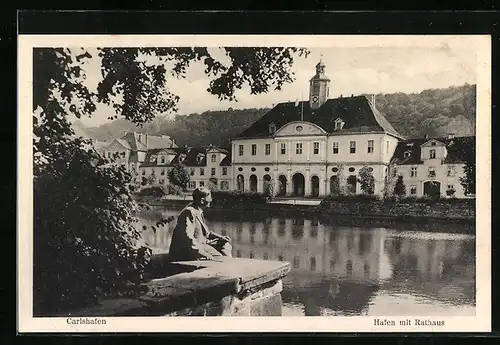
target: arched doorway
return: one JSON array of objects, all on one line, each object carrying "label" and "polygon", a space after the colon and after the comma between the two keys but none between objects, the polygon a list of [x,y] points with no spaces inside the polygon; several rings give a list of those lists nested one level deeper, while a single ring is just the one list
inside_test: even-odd
[{"label": "arched doorway", "polygon": [[273,193],[273,187],[271,179],[271,175],[267,174],[263,176],[263,188],[264,194],[268,195],[272,195]]},{"label": "arched doorway", "polygon": [[244,192],[244,176],[240,174],[240,175],[237,176],[237,190],[240,192]]},{"label": "arched doorway", "polygon": [[296,196],[304,196],[305,192],[305,180],[304,176],[300,173],[295,173],[292,178],[293,190],[293,194]]},{"label": "arched doorway", "polygon": [[423,189],[424,195],[433,197],[437,197],[440,196],[441,192],[441,183],[437,181],[425,181],[423,185]]},{"label": "arched doorway", "polygon": [[333,194],[338,194],[340,191],[339,179],[338,176],[335,175],[330,178],[330,194],[335,195]]},{"label": "arched doorway", "polygon": [[250,192],[256,193],[257,191],[257,176],[252,174],[249,179],[250,185]]},{"label": "arched doorway", "polygon": [[357,190],[357,179],[356,175],[349,175],[347,179],[347,188],[350,193],[355,194],[356,194]]},{"label": "arched doorway", "polygon": [[287,191],[287,180],[286,176],[282,175],[280,175],[278,179],[279,183],[278,194],[280,196],[285,196]]},{"label": "arched doorway", "polygon": [[311,179],[311,196],[314,197],[318,197],[319,195],[319,177],[317,176],[312,176]]}]

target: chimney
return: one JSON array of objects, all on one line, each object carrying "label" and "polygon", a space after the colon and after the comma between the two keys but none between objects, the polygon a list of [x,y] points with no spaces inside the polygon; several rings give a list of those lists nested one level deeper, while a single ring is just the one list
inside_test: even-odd
[{"label": "chimney", "polygon": [[453,139],[455,136],[455,134],[453,133],[448,133],[447,138],[448,139]]},{"label": "chimney", "polygon": [[375,94],[372,94],[371,97],[371,102],[373,107],[377,106],[376,105],[376,98]]},{"label": "chimney", "polygon": [[428,134],[425,134],[424,139],[428,140],[427,139],[429,138]]},{"label": "chimney", "polygon": [[171,138],[171,146],[174,147],[175,146],[175,142],[173,138]]}]

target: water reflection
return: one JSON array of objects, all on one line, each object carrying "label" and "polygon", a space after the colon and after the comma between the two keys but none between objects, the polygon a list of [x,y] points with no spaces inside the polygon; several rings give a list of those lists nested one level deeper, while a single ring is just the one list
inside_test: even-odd
[{"label": "water reflection", "polygon": [[[475,241],[473,236],[459,233],[469,233],[471,229],[461,229],[455,224],[453,233],[439,232],[414,232],[415,226],[409,226],[409,230],[369,226],[339,226],[327,221],[297,217],[260,217],[252,221],[244,218],[240,220],[226,218],[220,215],[207,216],[207,222],[213,231],[233,238],[233,256],[265,260],[289,261],[293,267],[284,282],[283,300],[285,313],[307,315],[369,315],[373,313],[416,315],[417,306],[428,305],[436,307],[425,310],[445,315],[474,314],[475,296]],[[170,229],[166,228],[153,233],[150,229],[145,233],[144,240],[159,250],[165,250],[170,246]],[[153,225],[160,216],[161,211],[152,211],[142,217],[141,225]],[[165,211],[162,216],[176,215],[175,212]],[[379,300],[389,306],[393,303],[395,307],[381,307]]]}]

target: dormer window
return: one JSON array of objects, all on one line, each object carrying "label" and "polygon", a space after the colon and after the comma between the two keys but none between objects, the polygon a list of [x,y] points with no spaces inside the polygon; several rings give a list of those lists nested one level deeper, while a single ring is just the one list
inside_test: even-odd
[{"label": "dormer window", "polygon": [[155,161],[157,157],[154,155],[153,154],[150,158],[150,162],[152,163],[155,162]]},{"label": "dormer window", "polygon": [[414,145],[414,143],[412,142],[408,143],[405,145],[408,147],[413,147]]},{"label": "dormer window", "polygon": [[430,145],[432,146],[436,146],[436,142],[431,142]]},{"label": "dormer window", "polygon": [[202,154],[198,154],[197,157],[197,162],[200,163],[201,163],[202,159],[203,161],[204,155]]},{"label": "dormer window", "polygon": [[180,163],[184,161],[186,157],[186,154],[181,154],[178,159]]},{"label": "dormer window", "polygon": [[407,158],[409,158],[411,155],[411,151],[405,151],[404,153],[404,157]]},{"label": "dormer window", "polygon": [[274,134],[276,131],[276,125],[274,123],[270,123],[272,124],[269,124],[269,132],[270,134]]},{"label": "dormer window", "polygon": [[161,164],[165,164],[165,156],[161,156],[160,159]]},{"label": "dormer window", "polygon": [[335,120],[335,130],[339,130],[343,129],[343,127],[345,123],[342,119],[339,118]]}]

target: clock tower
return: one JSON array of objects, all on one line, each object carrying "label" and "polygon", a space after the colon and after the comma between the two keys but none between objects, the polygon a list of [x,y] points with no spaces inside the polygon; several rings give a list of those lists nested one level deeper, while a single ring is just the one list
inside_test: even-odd
[{"label": "clock tower", "polygon": [[325,103],[328,98],[329,94],[329,88],[330,80],[325,74],[325,65],[321,59],[316,66],[316,73],[310,80],[310,87],[309,100],[311,109],[316,109],[320,107]]}]

